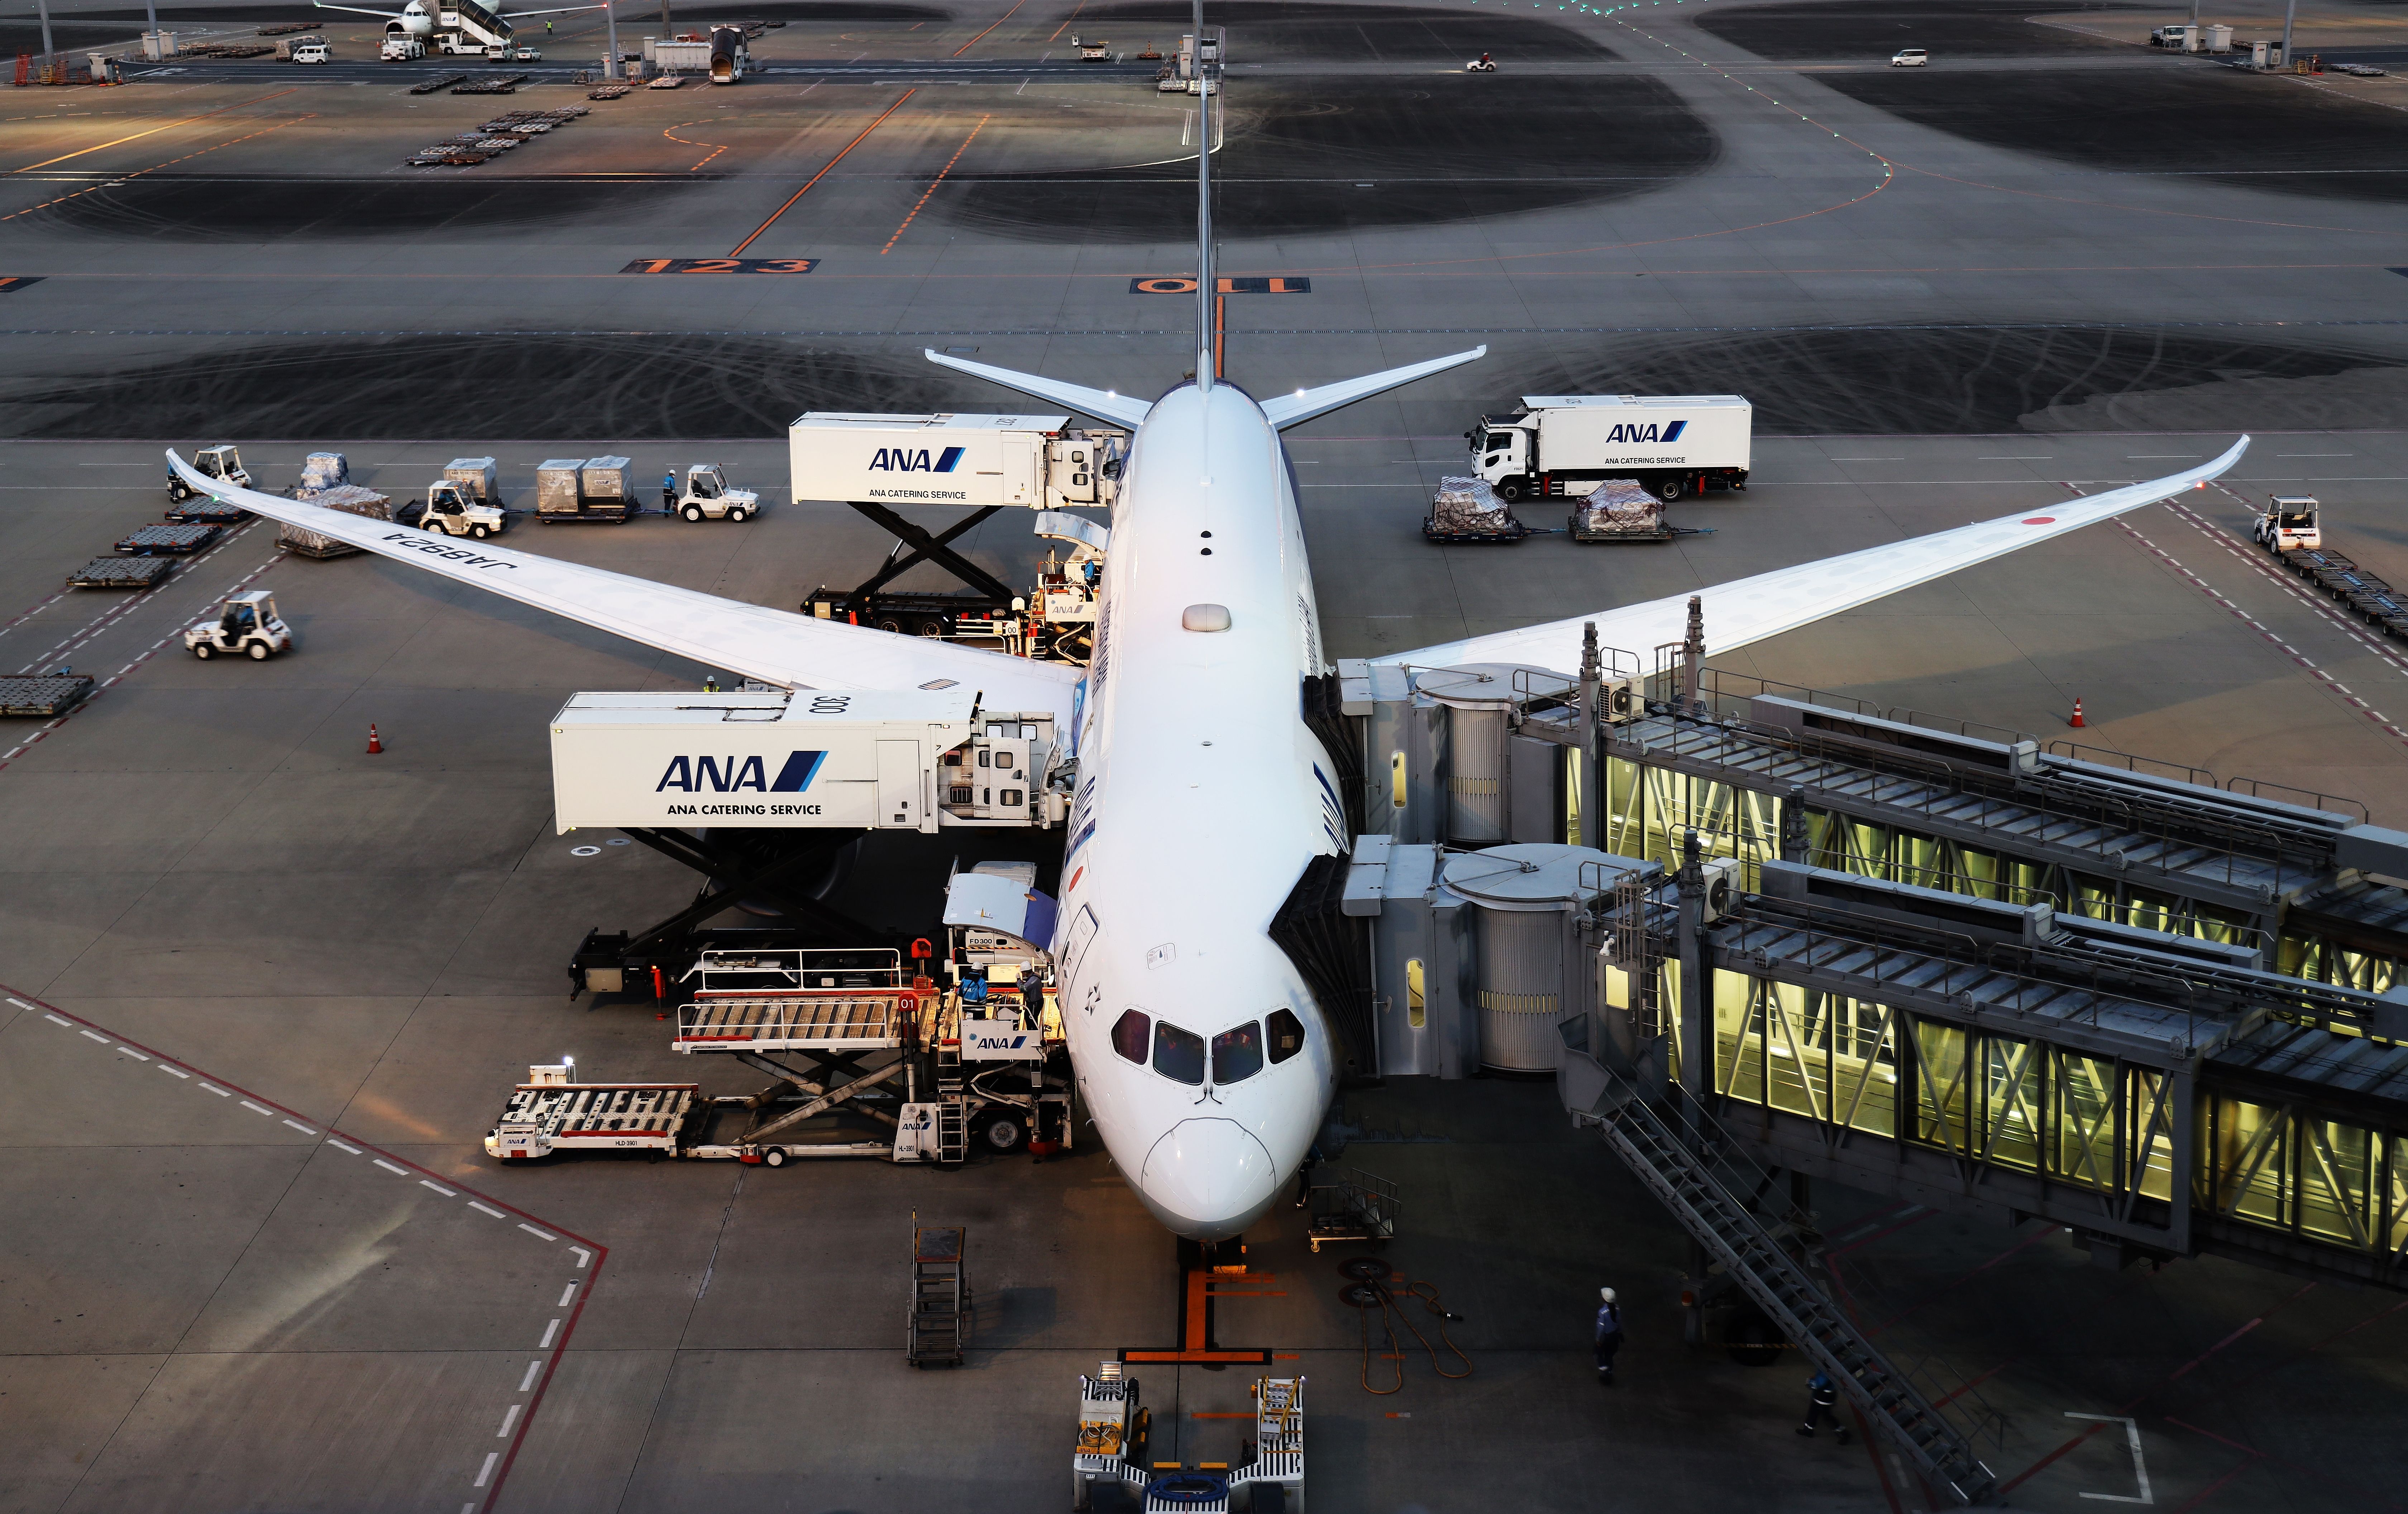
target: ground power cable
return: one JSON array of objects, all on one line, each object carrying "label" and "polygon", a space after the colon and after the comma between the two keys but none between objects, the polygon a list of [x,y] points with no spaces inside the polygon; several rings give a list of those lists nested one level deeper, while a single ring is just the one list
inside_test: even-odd
[{"label": "ground power cable", "polygon": [[[1357,1309],[1361,1334],[1362,1360],[1359,1379],[1366,1393],[1384,1397],[1403,1391],[1405,1359],[1398,1328],[1400,1324],[1427,1352],[1433,1371],[1439,1377],[1457,1380],[1470,1377],[1475,1369],[1470,1358],[1451,1339],[1445,1324],[1464,1318],[1445,1311],[1439,1289],[1432,1281],[1403,1281],[1400,1288],[1390,1283],[1396,1275],[1386,1262],[1360,1257],[1340,1264],[1340,1273],[1353,1280],[1340,1291],[1340,1301]],[[1387,1348],[1382,1358],[1395,1362],[1396,1386],[1383,1389],[1371,1385],[1373,1354],[1369,1322],[1374,1309],[1381,1314]],[[1444,1368],[1438,1348],[1401,1309],[1400,1299],[1417,1299],[1432,1318],[1439,1340],[1462,1365],[1460,1372]]]}]

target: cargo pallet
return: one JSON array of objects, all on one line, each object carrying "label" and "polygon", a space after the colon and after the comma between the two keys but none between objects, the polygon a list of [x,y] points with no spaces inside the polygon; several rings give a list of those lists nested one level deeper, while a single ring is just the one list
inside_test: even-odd
[{"label": "cargo pallet", "polygon": [[94,558],[67,576],[65,583],[70,587],[150,589],[165,581],[176,570],[178,564],[174,558],[164,556],[110,556]]},{"label": "cargo pallet", "polygon": [[208,547],[222,534],[223,527],[213,525],[193,524],[160,524],[142,527],[115,543],[115,551],[123,555],[188,555],[199,553]]},{"label": "cargo pallet", "polygon": [[2408,597],[2339,552],[2327,548],[2273,552],[2285,567],[2309,582],[2394,640],[2408,642]]},{"label": "cargo pallet", "polygon": [[1426,541],[1441,544],[1505,544],[1514,542],[1535,534],[1551,534],[1524,524],[1516,520],[1510,523],[1512,529],[1496,532],[1448,530],[1438,527],[1435,516],[1427,516],[1422,524],[1422,533]]},{"label": "cargo pallet", "polygon": [[0,676],[0,716],[51,718],[66,714],[89,697],[94,686],[94,680],[87,675],[58,674],[25,676]]},{"label": "cargo pallet", "polygon": [[528,80],[531,76],[522,73],[477,79],[454,84],[450,93],[455,95],[514,94],[517,86]]},{"label": "cargo pallet", "polygon": [[1567,518],[1569,534],[1577,541],[1592,543],[1656,542],[1672,540],[1681,535],[1696,533],[1659,524],[1654,530],[1588,530],[1580,526],[1580,512],[1576,512]]},{"label": "cargo pallet", "polygon": [[472,77],[466,73],[451,73],[426,79],[411,86],[408,92],[415,95],[430,94],[466,81]]}]

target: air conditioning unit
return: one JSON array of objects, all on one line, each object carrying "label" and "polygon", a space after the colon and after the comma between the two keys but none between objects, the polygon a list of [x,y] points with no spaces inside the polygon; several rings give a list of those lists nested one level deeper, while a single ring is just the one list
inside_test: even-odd
[{"label": "air conditioning unit", "polygon": [[1600,683],[1599,717],[1604,724],[1614,725],[1626,724],[1643,717],[1646,714],[1642,678],[1635,677],[1605,680]]},{"label": "air conditioning unit", "polygon": [[1742,863],[1737,858],[1713,858],[1703,859],[1701,866],[1705,887],[1702,914],[1702,922],[1711,924],[1718,920],[1737,906],[1742,893]]}]

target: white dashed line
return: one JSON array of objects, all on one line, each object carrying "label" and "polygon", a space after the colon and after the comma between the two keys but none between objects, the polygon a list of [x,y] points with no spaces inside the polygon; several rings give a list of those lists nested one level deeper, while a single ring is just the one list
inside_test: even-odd
[{"label": "white dashed line", "polygon": [[425,1179],[420,1179],[421,1186],[426,1187],[446,1197],[457,1196],[456,1191],[444,1187],[431,1180]]},{"label": "white dashed line", "polygon": [[539,1348],[551,1348],[562,1321],[556,1318],[549,1322],[539,1344]]},{"label": "white dashed line", "polygon": [[192,1074],[168,1064],[161,1063],[156,1065],[158,1070],[179,1078],[189,1080]]},{"label": "white dashed line", "polygon": [[522,1223],[517,1227],[545,1241],[550,1242],[559,1239],[556,1235],[528,1224]]},{"label": "white dashed line", "polygon": [[472,1200],[470,1206],[496,1218],[508,1218],[507,1215],[503,1212],[476,1200]]},{"label": "white dashed line", "polygon": [[275,1117],[273,1111],[246,1099],[239,1102],[243,1106],[267,1117]]},{"label": "white dashed line", "polygon": [[374,1160],[374,1164],[389,1171],[398,1175],[407,1176],[411,1175],[408,1170],[380,1158]]},{"label": "white dashed line", "polygon": [[568,1306],[575,1293],[578,1284],[572,1280],[566,1288],[557,1306],[565,1308]]},{"label": "white dashed line", "polygon": [[89,1030],[82,1030],[79,1033],[87,1038],[100,1042],[105,1045],[108,1043],[108,1037],[98,1034]]},{"label": "white dashed line", "polygon": [[226,1090],[208,1084],[204,1081],[196,1085],[201,1089],[215,1095],[222,1097],[232,1097]]},{"label": "white dashed line", "polygon": [[350,1146],[343,1142],[330,1137],[326,1143],[349,1154],[362,1154],[360,1148]]},{"label": "white dashed line", "polygon": [[514,1403],[508,1407],[504,1420],[496,1434],[496,1438],[506,1438],[510,1433],[519,1416],[523,1406]]},{"label": "white dashed line", "polygon": [[[59,1016],[46,1014],[45,1018],[64,1027],[72,1027],[72,1022]],[[13,1003],[18,1002],[11,999],[9,1002]]]},{"label": "white dashed line", "polygon": [[318,1133],[315,1130],[293,1119],[285,1118],[281,1123],[306,1134],[314,1135]]},{"label": "white dashed line", "polygon": [[[485,1487],[499,1458],[499,1452],[489,1452],[485,1457],[483,1465],[477,1477],[473,1486],[479,1488]],[[474,1506],[470,1504],[469,1508],[473,1509]]]},{"label": "white dashed line", "polygon": [[140,1061],[148,1061],[151,1060],[149,1056],[121,1044],[115,1049]]},{"label": "white dashed line", "polygon": [[591,1252],[582,1247],[571,1247],[570,1248],[578,1257],[577,1267],[581,1270],[587,1266],[591,1257]]},{"label": "white dashed line", "polygon": [[530,1363],[518,1391],[523,1393],[530,1391],[541,1370],[543,1364],[539,1360]]}]

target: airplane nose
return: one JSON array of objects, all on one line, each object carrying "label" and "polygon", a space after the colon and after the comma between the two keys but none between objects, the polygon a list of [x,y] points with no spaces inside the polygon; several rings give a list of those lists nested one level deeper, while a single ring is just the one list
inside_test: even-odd
[{"label": "airplane nose", "polygon": [[1228,1118],[1207,1117],[1183,1120],[1159,1138],[1145,1160],[1139,1186],[1140,1195],[1167,1227],[1195,1240],[1219,1240],[1239,1234],[1269,1206],[1280,1182],[1272,1159],[1261,1141],[1243,1126]]}]

